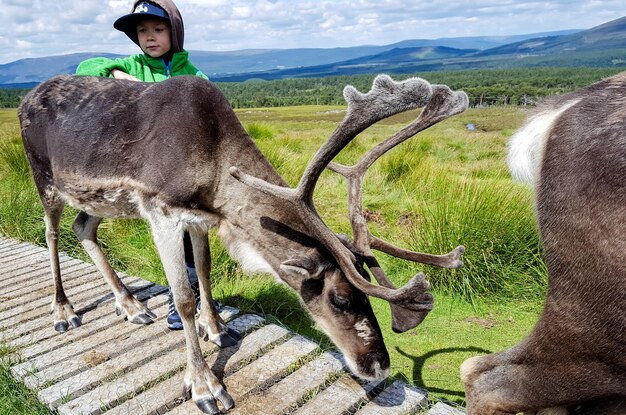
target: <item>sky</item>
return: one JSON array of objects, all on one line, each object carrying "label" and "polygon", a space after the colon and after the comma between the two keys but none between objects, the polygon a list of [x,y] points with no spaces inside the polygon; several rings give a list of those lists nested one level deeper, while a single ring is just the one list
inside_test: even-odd
[{"label": "sky", "polygon": [[[495,36],[536,33],[570,29],[587,29],[626,15],[626,0],[465,0],[461,1],[445,0],[334,0],[330,1],[286,0],[175,0],[185,22],[185,50],[225,51],[276,48],[323,48],[389,44],[408,39],[434,39],[446,37]],[[141,52],[126,36],[112,27],[112,23],[119,17],[131,11],[132,0],[0,0],[0,64],[27,58],[82,52],[133,54]]]}]

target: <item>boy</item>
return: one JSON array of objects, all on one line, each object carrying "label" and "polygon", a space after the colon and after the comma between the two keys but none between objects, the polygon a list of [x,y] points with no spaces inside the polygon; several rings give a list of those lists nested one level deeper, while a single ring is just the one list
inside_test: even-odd
[{"label": "boy", "polygon": [[[182,18],[178,9],[171,0],[159,0],[149,1],[139,0],[134,2],[131,13],[121,17],[114,22],[114,28],[123,32],[140,47],[143,53],[125,58],[112,59],[98,57],[86,60],[80,63],[76,71],[77,75],[99,76],[147,82],[159,82],[176,75],[194,75],[209,79],[188,60],[188,53],[183,49],[184,29]],[[188,275],[199,307],[199,290],[189,235],[185,232],[184,243]],[[179,331],[183,328],[181,319],[175,307],[171,291],[170,290],[167,324],[170,329]]]},{"label": "boy", "polygon": [[101,76],[149,82],[157,82],[165,80],[171,76],[186,75],[196,75],[205,79],[209,79],[188,60],[188,53],[183,49],[184,33],[182,18],[175,4],[170,0],[162,0],[146,1],[140,0],[135,2],[131,13],[121,17],[114,22],[114,27],[123,32],[136,44],[140,47],[143,53],[113,60],[106,58],[93,58],[80,62],[75,74],[82,75]]}]

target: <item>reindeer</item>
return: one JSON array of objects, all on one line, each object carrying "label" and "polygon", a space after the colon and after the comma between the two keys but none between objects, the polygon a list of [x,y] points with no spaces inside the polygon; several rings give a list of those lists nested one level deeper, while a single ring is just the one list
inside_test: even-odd
[{"label": "reindeer", "polygon": [[[378,76],[370,92],[363,94],[348,85],[343,92],[348,104],[347,115],[309,163],[297,188],[290,188],[267,161],[241,125],[226,99],[214,84],[196,77],[178,77],[156,84],[87,77],[58,76],[43,83],[25,97],[19,111],[23,143],[45,211],[46,241],[49,249],[55,293],[52,303],[55,330],[62,332],[81,324],[63,290],[58,257],[59,222],[65,203],[80,210],[72,229],[110,286],[115,296],[116,311],[133,323],[149,324],[156,316],[132,296],[106,260],[97,242],[97,228],[102,218],[144,218],[148,223],[183,323],[187,349],[187,367],[183,381],[199,409],[207,413],[218,413],[217,398],[226,410],[235,404],[203,359],[197,335],[222,347],[234,345],[240,337],[223,324],[213,305],[210,286],[210,256],[207,231],[215,226],[220,239],[246,272],[268,272],[297,292],[309,313],[344,354],[349,369],[364,379],[382,379],[389,374],[390,360],[377,322],[367,296],[386,299],[392,307],[394,332],[402,332],[417,326],[433,307],[433,297],[423,274],[418,272],[404,287],[396,288],[382,270],[372,253],[372,248],[403,259],[449,268],[459,267],[464,249],[461,245],[445,255],[432,255],[404,250],[373,236],[367,228],[361,205],[361,182],[368,167],[386,151],[422,130],[467,108],[467,95],[416,78],[397,83],[386,76]],[[355,240],[333,234],[318,215],[313,202],[313,191],[320,175],[327,166],[347,177],[350,188],[350,214]],[[360,132],[381,119],[416,107],[424,107],[417,120],[374,148],[355,166],[341,166],[330,161]],[[190,232],[201,292],[201,306],[197,332],[194,323],[195,302],[184,268],[182,236],[184,231]],[[370,282],[368,268],[380,285]]]},{"label": "reindeer", "polygon": [[538,221],[549,275],[547,298],[540,318],[530,335],[510,349],[494,354],[468,359],[461,367],[469,415],[536,414],[626,414],[626,264],[626,71],[581,90],[547,100],[511,140],[508,162],[514,179],[535,183]]}]

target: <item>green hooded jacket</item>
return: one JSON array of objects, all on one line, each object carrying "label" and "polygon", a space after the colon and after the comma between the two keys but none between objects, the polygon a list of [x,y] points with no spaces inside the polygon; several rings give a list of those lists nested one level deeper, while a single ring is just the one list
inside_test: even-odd
[{"label": "green hooded jacket", "polygon": [[184,51],[174,53],[169,68],[167,68],[162,58],[153,58],[145,54],[141,54],[133,55],[127,58],[112,59],[101,57],[91,58],[80,63],[76,70],[76,75],[82,75],[106,77],[112,77],[111,72],[114,69],[118,69],[128,74],[132,75],[145,82],[159,82],[164,80],[171,76],[186,75],[194,75],[209,79],[188,60],[188,52]]},{"label": "green hooded jacket", "polygon": [[[186,75],[195,75],[207,79],[209,79],[188,60],[188,52],[183,49],[184,37],[184,26],[180,12],[172,0],[152,0],[150,1],[165,10],[170,18],[171,30],[171,45],[172,59],[168,69],[163,59],[159,58],[153,58],[145,54],[133,55],[127,58],[110,59],[102,57],[93,58],[81,62],[76,70],[76,75],[82,75],[106,77],[112,77],[111,73],[112,69],[118,69],[128,74],[132,75],[145,82],[160,82],[171,76]],[[134,31],[125,33],[133,42],[139,45],[136,33]],[[134,0],[131,10],[131,14],[140,2],[145,0]]]}]

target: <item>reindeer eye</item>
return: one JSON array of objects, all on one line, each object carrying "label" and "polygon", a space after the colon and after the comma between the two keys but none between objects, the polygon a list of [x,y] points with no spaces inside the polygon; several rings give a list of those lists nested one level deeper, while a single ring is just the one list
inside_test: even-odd
[{"label": "reindeer eye", "polygon": [[330,298],[330,302],[333,307],[339,311],[345,311],[349,309],[351,305],[350,299],[336,294],[332,294]]}]

